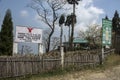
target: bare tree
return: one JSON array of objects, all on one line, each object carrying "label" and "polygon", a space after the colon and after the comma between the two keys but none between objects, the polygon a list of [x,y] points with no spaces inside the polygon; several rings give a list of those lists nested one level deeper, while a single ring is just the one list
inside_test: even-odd
[{"label": "bare tree", "polygon": [[61,10],[66,1],[62,0],[32,0],[33,2],[28,6],[30,7],[36,11],[39,16],[40,16],[41,20],[42,21],[51,29],[48,37],[47,43],[47,47],[46,52],[49,52],[50,48],[50,44],[52,35],[53,35],[54,31],[56,25],[55,24],[59,16],[58,13],[59,10]]},{"label": "bare tree", "polygon": [[33,48],[32,50],[31,46],[26,45],[22,45],[21,48],[21,50],[20,48],[18,52],[22,54],[32,54],[33,52]]},{"label": "bare tree", "polygon": [[25,45],[23,51],[23,53],[32,54],[33,53],[33,49],[29,46]]},{"label": "bare tree", "polygon": [[95,24],[96,25],[90,25],[86,27],[88,28],[84,31],[85,30],[80,30],[78,34],[79,36],[80,37],[88,40],[91,46],[92,44],[95,48],[97,44],[98,45],[100,46],[101,44],[101,27],[100,26]]},{"label": "bare tree", "polygon": [[43,34],[43,45],[45,49],[45,53],[47,51],[48,43],[48,38],[51,31],[51,29],[49,28],[43,31],[44,36]]},{"label": "bare tree", "polygon": [[[43,35],[44,33],[43,38],[43,42],[45,49],[45,53],[47,48],[48,42],[47,44],[49,35],[50,32],[50,29],[46,29],[45,31],[44,29]],[[57,37],[53,36],[52,38],[51,36],[51,50],[57,49],[55,48],[59,45],[60,41],[59,37]]]},{"label": "bare tree", "polygon": [[60,42],[60,38],[58,37],[52,37],[51,43],[52,49],[53,50],[57,49],[58,45],[59,47]]}]

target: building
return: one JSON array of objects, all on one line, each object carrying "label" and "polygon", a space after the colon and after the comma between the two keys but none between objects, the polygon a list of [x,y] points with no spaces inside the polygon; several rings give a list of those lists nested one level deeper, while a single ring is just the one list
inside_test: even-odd
[{"label": "building", "polygon": [[[72,50],[81,50],[89,48],[88,47],[89,41],[85,39],[81,38],[75,38],[73,41],[73,47],[74,49]],[[69,48],[69,42],[64,42],[63,45],[66,51],[67,50],[68,52]]]}]

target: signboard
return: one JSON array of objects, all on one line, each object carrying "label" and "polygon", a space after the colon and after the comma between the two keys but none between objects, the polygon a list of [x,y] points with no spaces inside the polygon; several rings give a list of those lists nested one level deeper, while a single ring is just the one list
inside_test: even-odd
[{"label": "signboard", "polygon": [[105,19],[103,19],[102,22],[102,33],[103,31],[102,38],[102,44],[105,45],[111,45],[111,41],[112,33],[112,21]]},{"label": "signboard", "polygon": [[28,27],[16,26],[16,33],[15,38],[15,42],[24,42],[37,43],[42,43],[42,30],[41,29]]}]

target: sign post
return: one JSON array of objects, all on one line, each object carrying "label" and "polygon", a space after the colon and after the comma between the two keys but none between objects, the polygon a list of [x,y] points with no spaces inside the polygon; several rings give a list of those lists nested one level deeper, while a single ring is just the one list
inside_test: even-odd
[{"label": "sign post", "polygon": [[17,42],[13,42],[13,55],[17,54],[18,52],[18,43]]},{"label": "sign post", "polygon": [[112,30],[112,21],[111,21],[107,19],[102,19],[102,56],[101,54],[102,58],[102,62],[103,64],[104,56],[104,49],[106,46],[110,46],[111,44]]}]

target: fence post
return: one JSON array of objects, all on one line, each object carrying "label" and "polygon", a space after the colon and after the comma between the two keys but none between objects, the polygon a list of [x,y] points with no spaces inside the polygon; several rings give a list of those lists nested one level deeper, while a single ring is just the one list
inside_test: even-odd
[{"label": "fence post", "polygon": [[102,47],[102,51],[101,55],[100,59],[101,57],[100,61],[100,64],[103,64],[104,58],[104,47]]},{"label": "fence post", "polygon": [[44,55],[41,55],[42,59],[41,57],[41,66],[43,67],[41,67],[44,72]]},{"label": "fence post", "polygon": [[62,70],[64,67],[64,47],[62,45],[61,50],[61,60]]},{"label": "fence post", "polygon": [[102,60],[104,60],[104,48],[102,48]]}]

